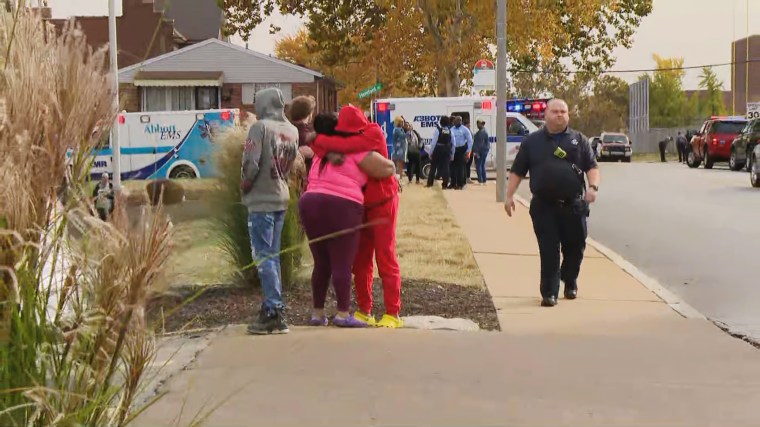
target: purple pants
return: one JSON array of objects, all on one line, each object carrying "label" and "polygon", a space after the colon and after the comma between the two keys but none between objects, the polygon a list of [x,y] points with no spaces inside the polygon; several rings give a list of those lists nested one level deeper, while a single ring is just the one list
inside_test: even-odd
[{"label": "purple pants", "polygon": [[345,312],[350,310],[352,281],[352,268],[359,244],[359,227],[362,223],[363,213],[363,206],[356,202],[340,197],[324,194],[306,192],[299,201],[300,218],[305,232],[310,241],[335,233],[342,233],[336,236],[310,244],[314,264],[311,283],[312,287],[314,309],[324,309],[326,296],[331,277],[336,296],[338,311]]}]

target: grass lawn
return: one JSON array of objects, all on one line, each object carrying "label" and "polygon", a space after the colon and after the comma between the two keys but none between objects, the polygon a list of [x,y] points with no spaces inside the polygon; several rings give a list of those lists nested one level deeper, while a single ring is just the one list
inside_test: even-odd
[{"label": "grass lawn", "polygon": [[[405,186],[401,195],[397,231],[397,250],[403,279],[417,279],[440,283],[451,283],[460,285],[482,287],[484,283],[466,238],[448,208],[441,192],[414,185]],[[173,286],[229,283],[233,269],[216,247],[208,220],[203,218],[176,223],[174,249],[170,264],[169,284]],[[312,259],[308,247],[305,243],[301,249],[304,254],[302,267],[295,277],[298,282],[307,283],[311,274]],[[125,187],[139,188],[145,186],[128,181]],[[196,188],[208,187],[208,183],[197,180]]]},{"label": "grass lawn", "polygon": [[[449,209],[441,192],[428,189],[421,185],[406,185],[401,193],[397,227],[397,254],[403,279],[421,280],[439,283],[448,283],[466,286],[484,287],[484,282],[467,240]],[[306,243],[303,248],[304,254],[303,260],[304,266],[298,274],[299,281],[308,282],[311,272],[312,258]],[[447,230],[445,236],[441,230]],[[379,277],[376,269],[375,276]]]},{"label": "grass lawn", "polygon": [[196,219],[190,221],[182,222],[176,225],[173,244],[174,251],[170,259],[165,286],[204,285],[212,285],[230,283],[234,268],[225,258],[223,253],[217,248],[210,222],[206,219]]}]

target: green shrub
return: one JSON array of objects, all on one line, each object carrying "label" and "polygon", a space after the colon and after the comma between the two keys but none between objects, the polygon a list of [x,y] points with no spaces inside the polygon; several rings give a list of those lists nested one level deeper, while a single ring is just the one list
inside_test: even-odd
[{"label": "green shrub", "polygon": [[[209,198],[214,212],[212,221],[220,249],[225,253],[228,259],[238,270],[239,279],[245,284],[257,287],[259,284],[255,266],[253,262],[247,223],[248,215],[246,207],[241,203],[240,184],[240,175],[243,147],[249,128],[254,122],[250,121],[243,125],[231,128],[225,131],[214,140],[216,145],[215,162],[219,176],[216,186]],[[298,217],[298,198],[300,197],[301,185],[300,177],[304,173],[303,161],[299,159],[293,169],[291,176],[290,199],[283,231],[281,260],[283,287],[290,284],[296,269],[300,267],[301,255],[300,248],[303,243],[304,236]]]}]

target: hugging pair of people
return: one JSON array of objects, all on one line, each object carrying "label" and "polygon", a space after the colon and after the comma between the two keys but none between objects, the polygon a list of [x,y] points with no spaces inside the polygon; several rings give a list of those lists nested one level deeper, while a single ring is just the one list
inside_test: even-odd
[{"label": "hugging pair of people", "polygon": [[[314,155],[308,175],[308,185],[299,202],[300,221],[309,240],[314,262],[312,277],[313,311],[310,322],[311,326],[326,326],[330,323],[325,311],[325,302],[330,282],[332,281],[337,302],[337,314],[331,319],[334,325],[340,327],[360,327],[375,326],[391,328],[403,327],[403,321],[399,318],[401,282],[400,271],[395,248],[399,184],[395,175],[395,165],[388,158],[388,150],[383,132],[376,123],[370,123],[359,108],[349,105],[342,108],[339,114],[323,113],[314,118],[314,126],[317,136],[310,145]],[[376,260],[383,285],[385,313],[378,321],[373,315],[372,287],[374,276],[374,260]],[[352,274],[358,309],[350,313]]]},{"label": "hugging pair of people", "polygon": [[[282,297],[280,256],[282,231],[290,194],[287,181],[298,152],[313,154],[307,187],[299,202],[301,221],[309,240],[314,259],[312,279],[314,311],[310,324],[317,326],[327,325],[329,321],[324,310],[326,296],[331,278],[336,292],[339,313],[333,318],[333,325],[344,327],[381,326],[391,328],[403,327],[403,321],[399,318],[401,280],[395,245],[399,184],[394,175],[394,165],[387,158],[388,152],[383,132],[377,124],[370,123],[359,109],[350,105],[343,108],[337,118],[333,115],[319,115],[315,123],[318,134],[315,139],[309,127],[315,103],[301,97],[297,124],[301,132],[284,115],[284,97],[278,88],[267,88],[256,93],[258,121],[250,128],[243,150],[240,187],[242,204],[248,209],[248,228],[252,252],[264,296],[259,314],[246,330],[253,335],[289,333],[289,329],[284,314],[285,305]],[[386,312],[379,321],[373,315],[372,285],[374,276],[374,258],[377,263],[383,287]],[[350,314],[352,271],[355,282],[358,310]],[[305,143],[299,148],[301,137]]]}]

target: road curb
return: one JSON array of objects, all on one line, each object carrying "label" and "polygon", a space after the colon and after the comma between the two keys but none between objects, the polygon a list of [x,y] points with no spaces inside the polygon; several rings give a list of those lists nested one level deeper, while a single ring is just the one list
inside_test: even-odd
[{"label": "road curb", "polygon": [[[683,317],[689,319],[709,320],[705,316],[663,286],[655,279],[646,274],[624,258],[609,248],[591,238],[587,238],[587,243],[624,271],[630,275],[653,293],[672,309]],[[515,199],[526,208],[529,208],[529,202],[519,195],[515,195]]]}]

